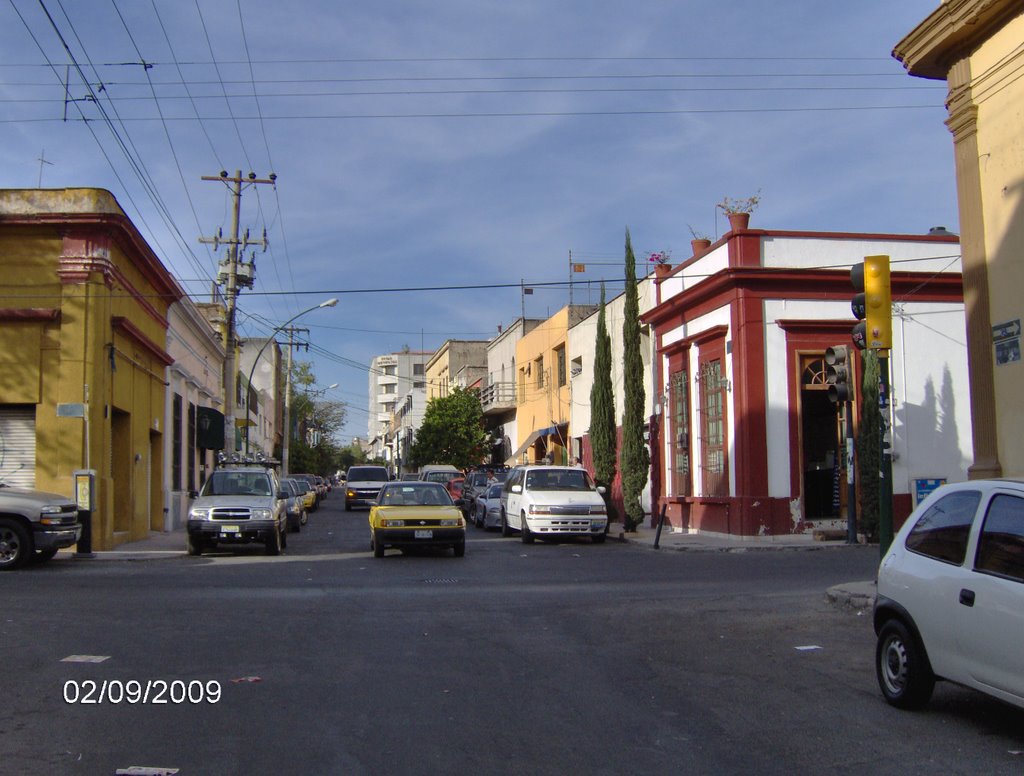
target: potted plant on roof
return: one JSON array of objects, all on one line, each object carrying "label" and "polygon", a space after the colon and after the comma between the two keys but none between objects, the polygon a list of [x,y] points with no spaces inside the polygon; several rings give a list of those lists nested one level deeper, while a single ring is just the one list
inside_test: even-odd
[{"label": "potted plant on roof", "polygon": [[722,202],[718,203],[717,207],[722,209],[729,221],[731,231],[745,231],[749,226],[750,215],[759,203],[760,198],[759,193],[748,197],[735,199],[726,196]]},{"label": "potted plant on roof", "polygon": [[648,262],[653,263],[656,276],[660,278],[668,275],[671,271],[671,253],[665,250],[650,253],[647,258]]},{"label": "potted plant on roof", "polygon": [[693,255],[697,255],[710,247],[712,241],[707,234],[699,230],[688,224],[688,227],[692,235],[691,244]]}]

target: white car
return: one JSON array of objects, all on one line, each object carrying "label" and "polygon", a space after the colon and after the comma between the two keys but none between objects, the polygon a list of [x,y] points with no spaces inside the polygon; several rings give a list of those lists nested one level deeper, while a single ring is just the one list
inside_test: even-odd
[{"label": "white car", "polygon": [[473,509],[473,517],[475,525],[486,530],[501,528],[501,498],[503,483],[494,483],[486,487],[474,500]]},{"label": "white car", "polygon": [[582,468],[563,466],[538,466],[529,465],[514,468],[504,483],[502,492],[501,527],[503,536],[511,536],[514,530],[520,532],[523,543],[532,543],[536,537],[553,538],[572,536],[590,536],[595,543],[604,542],[607,528],[607,509],[603,496],[605,488],[596,487],[588,472]]},{"label": "white car", "polygon": [[973,480],[942,486],[922,502],[901,528],[880,564],[873,624],[877,635],[876,672],[881,691],[888,703],[901,708],[920,708],[930,699],[936,680],[947,680],[970,687],[1022,708],[1024,703],[1024,479]]}]

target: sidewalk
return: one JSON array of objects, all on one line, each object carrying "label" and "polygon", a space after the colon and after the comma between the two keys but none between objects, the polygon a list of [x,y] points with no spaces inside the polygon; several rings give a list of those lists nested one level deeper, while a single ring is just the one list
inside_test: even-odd
[{"label": "sidewalk", "polygon": [[[794,535],[739,537],[716,534],[696,534],[674,531],[666,527],[662,530],[657,550],[708,552],[795,551],[837,550],[851,546],[844,540],[818,540],[810,535]],[[874,580],[848,582],[831,587],[826,592],[827,599],[836,606],[858,609],[869,609],[874,605],[876,584]],[[641,526],[636,533],[622,533],[619,524],[613,524],[609,539],[640,545],[654,549],[657,533],[655,528]]]},{"label": "sidewalk", "polygon": [[169,532],[157,531],[150,531],[147,538],[121,544],[111,550],[94,550],[92,558],[78,558],[72,549],[59,550],[58,557],[71,557],[77,560],[89,561],[102,560],[122,560],[135,561],[177,557],[186,555],[186,533],[184,528]]}]

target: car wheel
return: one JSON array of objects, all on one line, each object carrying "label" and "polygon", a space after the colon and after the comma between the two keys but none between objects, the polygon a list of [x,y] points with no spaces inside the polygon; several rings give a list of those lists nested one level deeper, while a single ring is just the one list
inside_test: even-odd
[{"label": "car wheel", "polygon": [[454,544],[453,549],[454,557],[460,558],[464,557],[466,548],[465,541]]},{"label": "car wheel", "polygon": [[187,539],[187,553],[191,556],[200,556],[205,548],[205,542],[199,538],[188,534]]},{"label": "car wheel", "polygon": [[374,557],[379,558],[384,557],[384,551],[385,549],[384,544],[379,541],[375,532],[374,532],[372,540]]},{"label": "car wheel", "polygon": [[345,511],[347,512],[351,511],[351,504],[347,501],[346,500],[345,507]]},{"label": "car wheel", "polygon": [[523,544],[533,544],[535,537],[531,532],[528,525],[525,514],[521,516],[521,540]]},{"label": "car wheel", "polygon": [[289,517],[287,521],[287,531],[292,533],[296,533],[300,532],[301,528],[301,518],[297,517],[293,518]]},{"label": "car wheel", "polygon": [[879,686],[886,701],[897,708],[908,709],[919,709],[929,701],[934,688],[935,680],[923,649],[903,622],[896,620],[888,620],[879,633],[876,649],[876,672]]},{"label": "car wheel", "polygon": [[32,548],[28,534],[22,526],[13,520],[3,519],[0,523],[0,570],[16,569],[26,563],[32,554]]},{"label": "car wheel", "polygon": [[285,520],[285,523],[281,525],[279,531],[281,542],[281,548],[284,549],[287,547],[287,524]]},{"label": "car wheel", "polygon": [[306,526],[308,522],[308,515],[307,511],[303,509],[300,514],[300,526]]},{"label": "car wheel", "polygon": [[271,531],[271,536],[266,539],[265,548],[267,556],[276,556],[280,554],[282,548],[281,535],[280,531],[275,529]]},{"label": "car wheel", "polygon": [[606,539],[606,533],[602,532],[597,534],[592,534],[592,542],[596,544],[604,543]]},{"label": "car wheel", "polygon": [[507,516],[504,510],[502,510],[501,517],[501,533],[503,537],[507,538],[512,536],[512,529],[508,526]]},{"label": "car wheel", "polygon": [[50,549],[35,551],[31,562],[38,563],[44,563],[54,558],[57,553],[57,548],[48,548]]}]

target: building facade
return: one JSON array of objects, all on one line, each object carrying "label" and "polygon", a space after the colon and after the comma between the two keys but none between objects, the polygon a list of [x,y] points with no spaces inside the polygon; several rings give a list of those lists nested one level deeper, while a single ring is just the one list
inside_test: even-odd
[{"label": "building facade", "polygon": [[1024,264],[1020,259],[1024,243],[1024,137],[1020,107],[1024,102],[1024,7],[1019,0],[964,0],[943,3],[897,45],[893,53],[913,76],[947,81],[947,126],[952,134],[962,244],[974,457],[970,470],[971,477],[1024,476],[1024,401],[1024,366],[1020,354],[1022,307],[1020,289],[1024,284]]},{"label": "building facade", "polygon": [[[826,349],[837,344],[852,346],[850,267],[869,255],[891,256],[894,342],[890,357],[891,379],[894,521],[897,525],[909,514],[918,480],[963,480],[971,457],[967,359],[963,333],[963,303],[956,236],[870,235],[807,233],[743,229],[731,231],[711,247],[674,268],[672,274],[659,282],[659,304],[645,316],[656,334],[656,375],[662,410],[659,416],[660,501],[677,529],[744,536],[786,534],[845,527],[846,502],[845,427],[827,393],[824,357]],[[853,385],[859,386],[859,364],[855,363]],[[856,431],[859,421],[856,401],[852,403]]]},{"label": "building facade", "polygon": [[391,461],[394,449],[394,435],[391,430],[393,416],[406,395],[417,389],[426,390],[425,365],[432,352],[406,350],[377,356],[371,360],[369,370],[369,388],[368,453],[371,458]]},{"label": "building facade", "polygon": [[[175,361],[167,369],[167,400],[165,415],[164,475],[163,479],[164,505],[163,530],[168,531],[182,528],[186,525],[190,491],[199,490],[215,463],[215,448],[223,447],[223,382],[224,349],[219,335],[208,322],[206,315],[184,295],[168,311],[167,353]],[[221,430],[215,442],[207,441],[211,425]]]},{"label": "building facade", "polygon": [[0,257],[5,271],[0,286],[0,361],[0,429],[3,433],[0,475],[8,482],[70,495],[75,470],[96,471],[92,526],[93,548],[102,549],[147,536],[150,529],[163,529],[166,369],[174,360],[166,350],[169,307],[183,297],[180,288],[110,193],[99,189],[0,190]]}]

